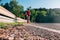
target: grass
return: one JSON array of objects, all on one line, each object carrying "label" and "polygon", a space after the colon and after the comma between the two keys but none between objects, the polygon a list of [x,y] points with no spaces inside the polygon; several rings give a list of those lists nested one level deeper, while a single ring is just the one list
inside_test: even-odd
[{"label": "grass", "polygon": [[0,22],[0,28],[2,28],[6,29],[12,27],[20,26],[24,24],[24,22],[18,22],[6,23]]},{"label": "grass", "polygon": [[4,27],[6,25],[4,23],[0,22],[0,28]]}]

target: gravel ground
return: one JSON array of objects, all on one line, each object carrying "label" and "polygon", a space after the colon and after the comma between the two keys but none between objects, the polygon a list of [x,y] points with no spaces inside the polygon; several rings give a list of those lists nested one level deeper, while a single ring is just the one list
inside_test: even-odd
[{"label": "gravel ground", "polygon": [[[18,26],[14,27],[6,29],[1,29],[0,27],[0,40],[47,40],[47,39],[33,34],[31,33],[30,32],[27,28],[28,27],[22,26]],[[32,32],[32,31],[31,30],[31,32]]]},{"label": "gravel ground", "polygon": [[0,40],[60,40],[60,34],[53,32],[41,29],[31,26],[15,26],[17,27],[13,27],[6,29],[1,29],[0,27]]},{"label": "gravel ground", "polygon": [[36,36],[41,36],[39,37],[46,38],[48,40],[60,40],[60,34],[54,32],[41,29],[31,26],[30,26],[25,27],[29,30],[27,31],[30,31],[30,33]]}]

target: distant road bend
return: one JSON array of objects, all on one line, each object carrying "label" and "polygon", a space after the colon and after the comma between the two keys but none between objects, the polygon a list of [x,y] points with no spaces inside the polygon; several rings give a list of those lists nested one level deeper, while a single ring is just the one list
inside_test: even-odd
[{"label": "distant road bend", "polygon": [[39,23],[41,24],[36,23],[32,23],[30,24],[25,24],[25,26],[32,26],[38,28],[45,30],[46,30],[58,33],[60,34],[60,23]]}]

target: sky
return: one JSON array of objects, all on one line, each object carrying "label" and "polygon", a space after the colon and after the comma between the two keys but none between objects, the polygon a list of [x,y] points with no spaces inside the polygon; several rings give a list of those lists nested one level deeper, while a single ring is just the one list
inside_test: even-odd
[{"label": "sky", "polygon": [[[60,0],[17,0],[20,5],[24,6],[25,11],[30,5],[32,8],[60,8]],[[2,0],[2,3],[10,2],[12,0]]]}]

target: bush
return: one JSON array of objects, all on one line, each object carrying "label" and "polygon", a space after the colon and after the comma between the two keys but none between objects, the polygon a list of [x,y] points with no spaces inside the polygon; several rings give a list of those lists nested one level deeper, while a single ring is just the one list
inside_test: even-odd
[{"label": "bush", "polygon": [[0,28],[4,27],[4,23],[0,22]]},{"label": "bush", "polygon": [[0,22],[0,28],[9,29],[7,28],[19,26],[23,25],[23,23],[21,22],[19,22],[7,23]]}]

